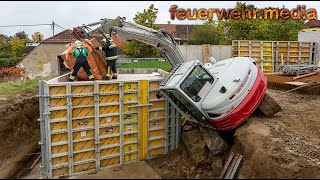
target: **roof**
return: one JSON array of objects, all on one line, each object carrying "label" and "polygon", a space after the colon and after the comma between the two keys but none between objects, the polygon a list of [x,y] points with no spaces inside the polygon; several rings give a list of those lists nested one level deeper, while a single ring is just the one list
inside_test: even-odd
[{"label": "roof", "polygon": [[157,26],[169,33],[173,36],[173,37],[178,38],[182,40],[187,40],[188,38],[188,36],[190,36],[194,27],[199,26],[201,25],[197,25],[181,24],[154,24]]},{"label": "roof", "polygon": [[320,27],[320,20],[310,20],[303,25],[305,25],[309,27],[310,28],[316,27]]},{"label": "roof", "polygon": [[57,34],[46,39],[41,42],[42,43],[68,43],[73,42],[77,40],[74,35],[73,36],[72,30],[66,29],[68,30],[65,30]]}]

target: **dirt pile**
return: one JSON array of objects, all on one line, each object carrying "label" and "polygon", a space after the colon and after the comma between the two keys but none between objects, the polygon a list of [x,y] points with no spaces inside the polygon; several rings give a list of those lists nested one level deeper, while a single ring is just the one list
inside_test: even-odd
[{"label": "dirt pile", "polygon": [[[214,179],[218,178],[229,153],[232,152],[243,155],[243,160],[237,178],[248,178],[252,179],[257,178],[320,178],[320,126],[320,112],[316,107],[320,107],[320,96],[309,96],[292,93],[283,94],[276,97],[281,91],[275,90],[267,90],[268,94],[272,96],[279,103],[283,110],[273,117],[267,118],[258,113],[254,113],[248,120],[237,129],[232,147],[225,155],[213,156],[205,150],[205,147],[200,150],[192,151],[198,155],[190,154],[190,149],[182,144],[179,148],[167,154],[148,161],[148,162],[162,178],[209,178]],[[208,153],[206,163],[199,164],[193,157],[199,156],[198,158],[203,162],[205,152]],[[203,141],[200,135],[193,135],[199,141]]]},{"label": "dirt pile", "polygon": [[22,170],[26,162],[33,158],[34,153],[38,151],[39,147],[38,143],[40,139],[40,134],[39,123],[36,121],[39,117],[39,110],[38,99],[35,92],[30,94],[13,95],[9,96],[0,96],[0,135],[1,139],[0,144],[0,150],[1,154],[0,159],[0,179],[16,177],[16,173]]}]

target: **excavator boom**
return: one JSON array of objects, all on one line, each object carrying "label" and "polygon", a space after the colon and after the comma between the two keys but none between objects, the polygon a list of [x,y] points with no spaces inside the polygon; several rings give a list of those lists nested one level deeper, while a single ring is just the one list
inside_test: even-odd
[{"label": "excavator boom", "polygon": [[[74,32],[77,36],[81,38],[85,38],[92,35],[96,32],[100,32],[102,34],[110,33],[109,34],[115,33],[125,39],[134,39],[139,41],[150,45],[160,50],[171,65],[172,68],[179,64],[186,62],[185,58],[181,53],[173,37],[168,33],[162,30],[156,30],[137,24],[129,22],[126,22],[124,17],[119,17],[119,16],[115,19],[101,19],[100,21],[80,26],[74,28]],[[91,28],[95,26],[95,28]]]}]

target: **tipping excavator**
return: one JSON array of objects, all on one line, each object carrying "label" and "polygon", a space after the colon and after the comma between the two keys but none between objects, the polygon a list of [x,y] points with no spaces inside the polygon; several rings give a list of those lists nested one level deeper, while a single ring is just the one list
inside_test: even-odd
[{"label": "tipping excavator", "polygon": [[157,96],[159,98],[163,96],[172,103],[187,120],[194,122],[200,125],[200,129],[203,134],[209,148],[215,155],[224,150],[226,146],[218,146],[213,145],[216,140],[212,140],[209,132],[217,132],[222,137],[228,137],[233,136],[236,128],[249,116],[258,108],[266,115],[269,116],[274,114],[281,110],[280,106],[266,93],[267,85],[267,80],[263,73],[255,64],[255,60],[249,57],[236,57],[223,60],[217,62],[211,57],[211,63],[202,64],[199,60],[186,60],[180,51],[172,35],[162,30],[156,30],[131,22],[127,22],[125,17],[118,17],[114,19],[102,19],[96,22],[76,27],[73,29],[73,33],[80,38],[85,38],[93,35],[93,33],[99,32],[103,35],[108,34],[116,34],[122,38],[126,39],[130,38],[150,45],[159,49],[171,65],[171,70],[169,74],[160,84],[160,91]]}]

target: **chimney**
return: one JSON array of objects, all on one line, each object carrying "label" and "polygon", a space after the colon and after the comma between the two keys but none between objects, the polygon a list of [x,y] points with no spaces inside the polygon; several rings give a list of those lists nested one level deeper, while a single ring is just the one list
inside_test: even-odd
[{"label": "chimney", "polygon": [[170,24],[172,22],[168,21],[167,23]]}]

